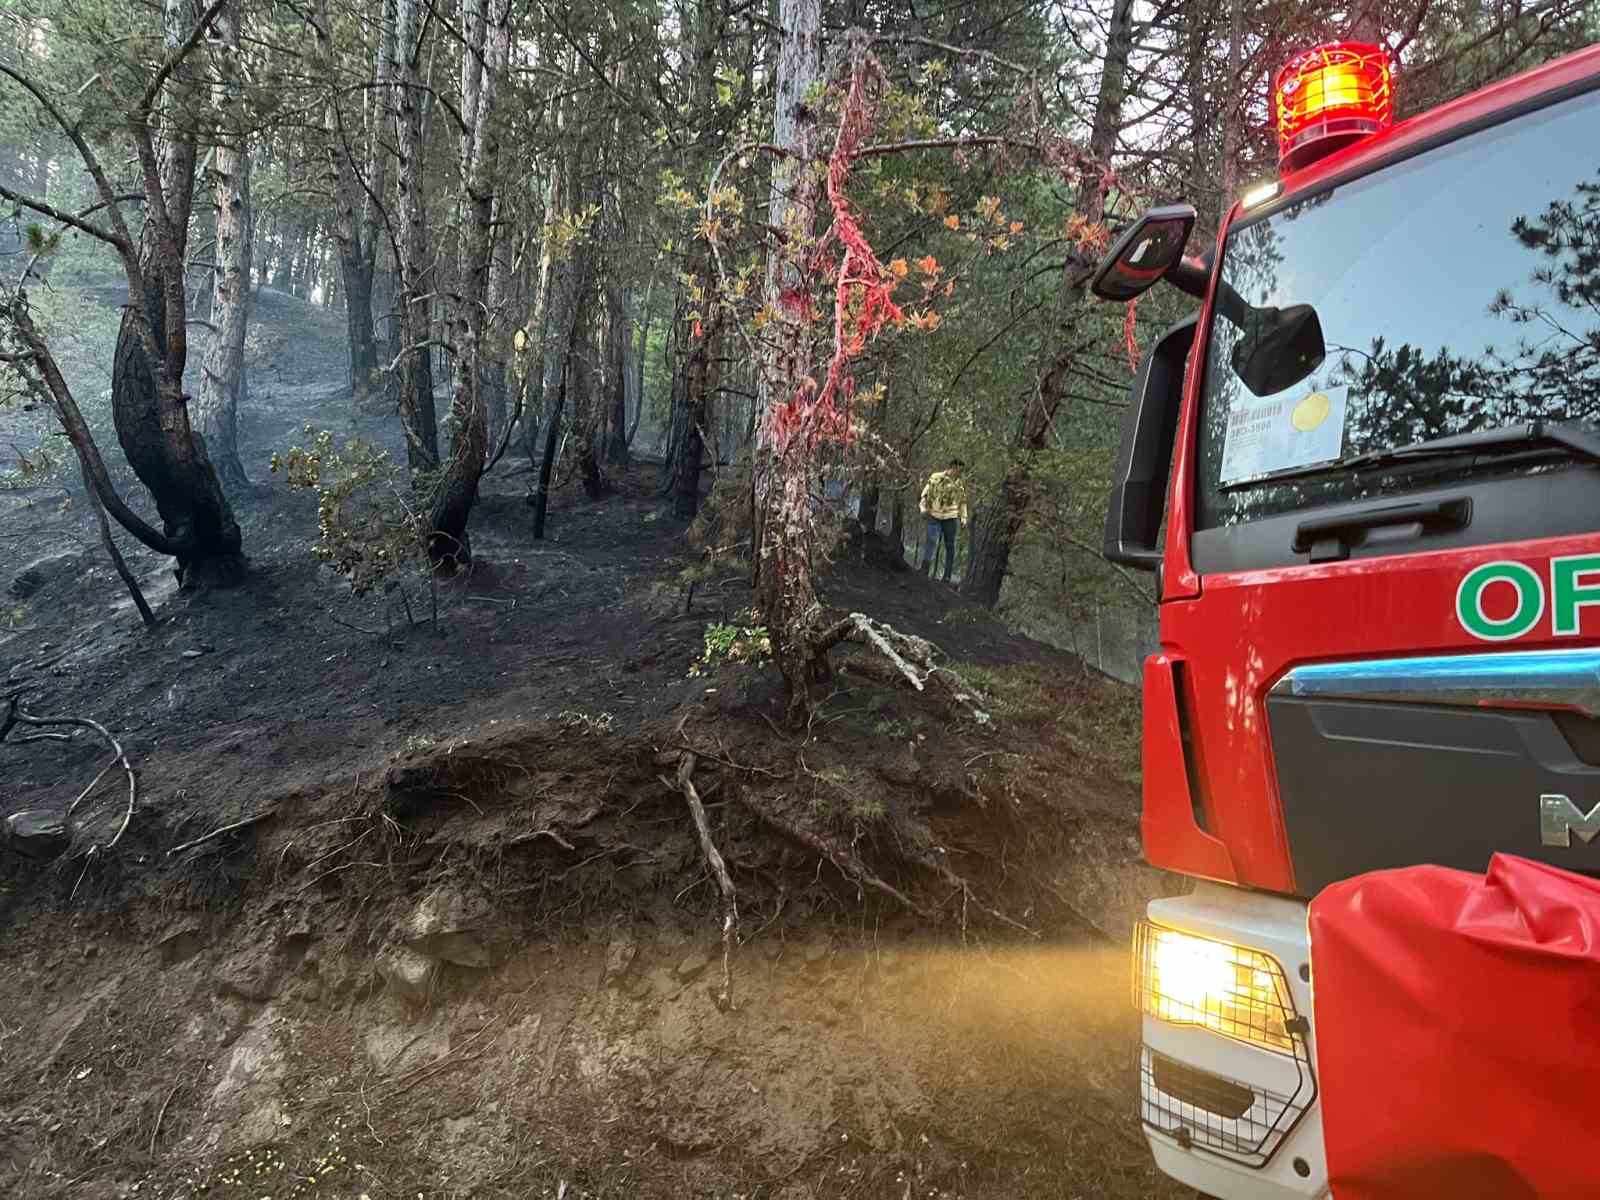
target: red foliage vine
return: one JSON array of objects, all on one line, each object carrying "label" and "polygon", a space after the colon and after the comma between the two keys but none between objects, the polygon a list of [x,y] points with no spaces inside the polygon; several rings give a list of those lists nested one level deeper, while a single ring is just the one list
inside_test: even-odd
[{"label": "red foliage vine", "polygon": [[813,268],[826,265],[834,240],[842,246],[834,290],[833,352],[820,388],[812,377],[802,381],[790,399],[773,407],[773,443],[781,455],[800,437],[808,454],[820,443],[851,441],[850,404],[855,388],[848,364],[887,323],[901,324],[905,316],[891,298],[895,277],[876,257],[845,194],[850,172],[876,116],[877,91],[884,81],[881,67],[872,55],[860,55],[854,63],[836,140],[828,165],[826,191],[833,218],[832,226],[810,255]]},{"label": "red foliage vine", "polygon": [[1140,354],[1136,336],[1137,310],[1138,298],[1127,302],[1123,334],[1130,371],[1137,372],[1140,360]]}]

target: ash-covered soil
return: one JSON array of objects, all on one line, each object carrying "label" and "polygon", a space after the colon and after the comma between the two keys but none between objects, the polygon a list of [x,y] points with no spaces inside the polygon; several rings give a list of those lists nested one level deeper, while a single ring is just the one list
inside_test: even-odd
[{"label": "ash-covered soil", "polygon": [[[474,569],[431,593],[358,602],[307,554],[315,512],[264,469],[309,423],[398,445],[392,413],[351,411],[336,316],[269,294],[257,308],[251,408],[241,417],[245,466],[260,486],[238,502],[253,572],[237,590],[178,595],[162,560],[130,552],[162,623],[145,632],[98,549],[85,510],[36,494],[0,520],[0,589],[34,569],[0,614],[0,676],[33,712],[93,718],[120,739],[140,774],[140,804],[114,854],[40,862],[0,847],[0,1191],[38,1197],[463,1197],[980,1198],[1177,1196],[1151,1168],[1133,1117],[1136,1022],[1127,1001],[1126,933],[1145,900],[1169,885],[1138,861],[1136,696],[896,565],[875,545],[841,553],[824,598],[933,640],[986,695],[994,722],[981,725],[940,689],[917,693],[882,659],[851,645],[810,726],[787,728],[775,674],[746,664],[692,676],[707,622],[730,619],[749,599],[738,576],[685,584],[695,554],[657,496],[653,467],[618,473],[599,502],[568,486],[552,499],[549,538],[535,542],[514,455],[491,476],[473,522]],[[88,735],[0,748],[0,814],[65,808],[105,762],[101,743]],[[731,1005],[721,1005],[723,904],[679,783],[692,783],[737,893]],[[79,839],[93,840],[123,817],[114,782],[91,807]]]}]

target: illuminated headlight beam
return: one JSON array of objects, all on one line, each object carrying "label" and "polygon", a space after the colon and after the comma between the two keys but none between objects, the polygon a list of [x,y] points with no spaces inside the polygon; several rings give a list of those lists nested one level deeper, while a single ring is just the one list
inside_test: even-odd
[{"label": "illuminated headlight beam", "polygon": [[1294,1054],[1297,1021],[1291,994],[1281,966],[1271,957],[1249,948],[1195,935],[1142,921],[1135,934],[1135,1003],[1142,1013],[1175,1024],[1200,1026],[1222,1035],[1279,1052]]}]

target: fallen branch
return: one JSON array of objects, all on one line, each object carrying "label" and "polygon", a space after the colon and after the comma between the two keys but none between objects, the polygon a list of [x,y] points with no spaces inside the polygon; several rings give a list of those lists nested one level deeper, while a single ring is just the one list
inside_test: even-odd
[{"label": "fallen branch", "polygon": [[697,757],[691,752],[684,755],[679,763],[675,785],[664,776],[659,777],[665,786],[679,790],[685,798],[695,825],[703,853],[721,891],[723,902],[722,937],[723,953],[723,978],[721,992],[715,999],[719,1009],[729,1011],[733,1006],[731,971],[731,952],[738,919],[735,889],[724,859],[711,837],[704,806],[692,780]]},{"label": "fallen branch", "polygon": [[[928,640],[901,632],[858,611],[828,631],[825,637],[830,645],[849,637],[863,639],[886,658],[918,691],[924,691],[928,683],[936,677],[943,676],[954,682],[949,685],[953,699],[967,708],[977,722],[984,725],[991,724],[991,714],[982,706],[988,703],[979,691],[952,669],[935,663],[933,658],[938,649]],[[851,627],[847,633],[843,627],[847,624]]]},{"label": "fallen branch", "polygon": [[158,623],[136,578],[129,568],[114,540],[105,508],[95,487],[87,463],[79,463],[90,506],[97,520],[101,541],[118,575],[124,584],[146,628],[156,628]]},{"label": "fallen branch", "polygon": [[186,1081],[181,1078],[169,1091],[158,1112],[151,1134],[148,1153],[150,1158],[154,1159],[157,1142],[165,1114],[173,1098]]},{"label": "fallen branch", "polygon": [[273,806],[258,813],[227,825],[220,827],[171,849],[166,853],[169,858],[182,852],[196,847],[228,833],[251,826],[276,814],[277,808]]}]

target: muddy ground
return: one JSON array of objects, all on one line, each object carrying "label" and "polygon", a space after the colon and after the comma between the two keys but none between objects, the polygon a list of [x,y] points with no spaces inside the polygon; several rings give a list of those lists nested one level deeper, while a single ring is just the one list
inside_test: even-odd
[{"label": "muddy ground", "polygon": [[[243,588],[200,595],[176,594],[164,561],[131,553],[162,623],[143,631],[98,549],[83,509],[44,492],[10,500],[0,527],[0,588],[19,581],[0,616],[0,676],[32,712],[90,717],[119,737],[139,772],[140,804],[113,854],[40,862],[0,848],[0,1193],[44,1197],[328,1196],[411,1197],[1027,1198],[1176,1196],[1151,1170],[1132,1115],[1135,1022],[1127,1001],[1125,935],[1146,898],[1170,887],[1138,862],[1137,697],[904,569],[878,544],[852,547],[832,569],[824,599],[929,638],[985,693],[987,725],[938,687],[919,694],[865,647],[847,646],[812,724],[789,729],[773,672],[744,664],[693,674],[707,623],[732,618],[749,598],[736,573],[686,585],[696,555],[658,497],[653,467],[617,472],[600,502],[566,486],[553,499],[548,539],[531,538],[526,476],[510,458],[492,475],[474,519],[474,570],[430,593],[361,601],[307,554],[315,510],[264,469],[307,422],[397,445],[392,414],[351,411],[336,315],[268,294],[257,307],[252,404],[240,428],[254,490],[238,502],[253,571]],[[0,812],[61,809],[92,779],[106,756],[93,735],[0,748]],[[724,1002],[720,896],[678,783],[692,783],[737,893],[731,1003]],[[78,846],[106,838],[125,810],[114,780],[79,823]]]}]

